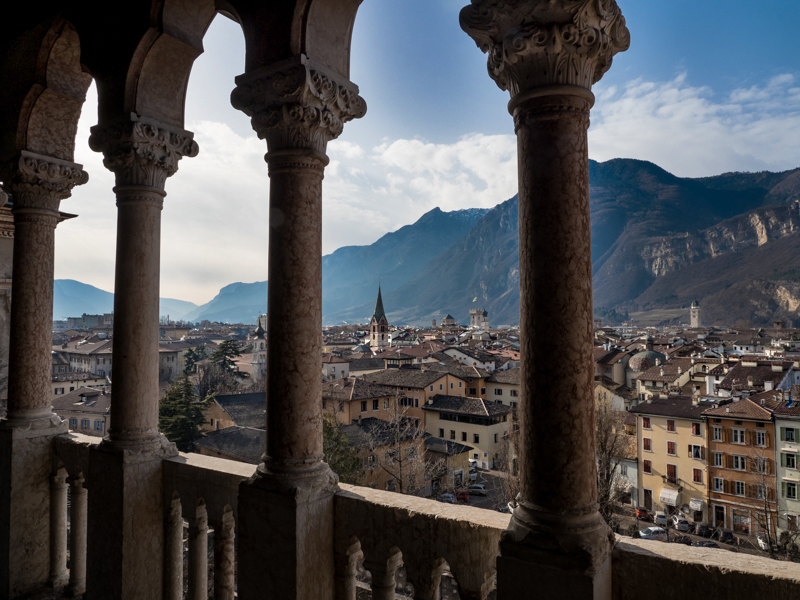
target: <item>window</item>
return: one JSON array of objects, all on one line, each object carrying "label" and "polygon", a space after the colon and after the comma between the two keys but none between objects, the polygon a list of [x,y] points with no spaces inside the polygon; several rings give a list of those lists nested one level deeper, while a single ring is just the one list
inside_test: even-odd
[{"label": "window", "polygon": [[462,436],[461,437],[463,442],[466,442],[467,440],[467,434],[466,432],[462,432]]},{"label": "window", "polygon": [[500,396],[504,395],[503,394],[503,392],[502,388],[495,388],[494,391],[495,395]]},{"label": "window", "polygon": [[102,431],[103,429],[103,421],[101,420],[95,420],[94,423],[94,429],[97,431]]},{"label": "window", "polygon": [[430,385],[429,391],[432,391],[430,392],[434,391],[434,386],[432,385]]},{"label": "window", "polygon": [[733,469],[742,471],[746,470],[746,457],[741,455],[733,455]]},{"label": "window", "polygon": [[690,445],[689,448],[690,456],[694,459],[702,460],[705,458],[704,453],[704,448],[699,445]]},{"label": "window", "polygon": [[372,408],[374,412],[375,411],[379,410],[379,401],[378,399],[374,399],[372,404],[373,404]]},{"label": "window", "polygon": [[723,453],[719,452],[714,452],[714,466],[717,467],[722,467],[724,466],[723,461]]},{"label": "window", "polygon": [[473,443],[477,444],[481,441],[480,440],[479,434],[475,433]]},{"label": "window", "polygon": [[797,468],[796,464],[796,455],[792,453],[781,453],[781,466],[786,468],[795,469]]},{"label": "window", "polygon": [[643,450],[648,452],[652,451],[651,444],[651,439],[649,438],[643,438],[642,443],[643,441]]},{"label": "window", "polygon": [[75,418],[70,418],[69,421],[69,427],[72,429],[76,429],[77,427],[77,419]]},{"label": "window", "polygon": [[745,444],[745,430],[741,429],[733,428],[732,431],[732,443],[737,444]]},{"label": "window", "polygon": [[476,395],[477,393],[477,389],[475,388],[468,388],[468,393],[472,395]]},{"label": "window", "polygon": [[514,389],[510,389],[512,390],[509,390],[509,395],[512,397],[518,397],[518,390]]},{"label": "window", "polygon": [[439,430],[439,436],[440,438],[444,438],[444,430],[445,429],[441,428]]},{"label": "window", "polygon": [[642,420],[642,425],[643,429],[651,429],[651,422],[650,417],[643,417]]},{"label": "window", "polygon": [[414,406],[415,408],[419,408],[419,398],[414,398]]},{"label": "window", "polygon": [[693,469],[693,482],[695,483],[702,484],[703,482],[703,473],[702,469],[694,468]]},{"label": "window", "polygon": [[692,423],[691,425],[692,431],[692,435],[696,436],[700,436],[701,434],[701,424],[699,423]]},{"label": "window", "polygon": [[462,388],[462,383],[464,382],[459,381],[459,388]]},{"label": "window", "polygon": [[781,483],[782,491],[782,497],[789,499],[796,500],[797,498],[797,483],[785,481]]},{"label": "window", "polygon": [[456,434],[455,430],[450,430],[450,438],[451,440],[455,440],[456,438]]},{"label": "window", "polygon": [[763,474],[767,473],[767,459],[764,457],[757,457],[755,460],[755,468],[756,472]]},{"label": "window", "polygon": [[670,432],[674,432],[676,431],[675,422],[674,420],[667,419],[667,431]]},{"label": "window", "polygon": [[442,391],[443,389],[443,384],[440,383],[439,386],[439,390]]},{"label": "window", "polygon": [[712,428],[713,436],[713,440],[716,441],[722,441],[722,427],[718,426],[713,426]]},{"label": "window", "polygon": [[365,412],[367,412],[367,402],[365,401],[361,401],[361,406],[360,408],[362,413]]},{"label": "window", "polygon": [[745,483],[741,481],[735,481],[735,494],[740,496],[744,496],[745,494]]},{"label": "window", "polygon": [[626,477],[627,477],[628,473],[628,466],[625,464],[620,464],[620,472],[621,476]]},{"label": "window", "polygon": [[89,419],[82,419],[81,422],[81,429],[88,429],[89,427]]},{"label": "window", "polygon": [[667,464],[667,481],[673,484],[677,483],[677,465],[673,464]]},{"label": "window", "polygon": [[647,474],[651,474],[652,472],[651,460],[644,460],[643,463],[643,472]]},{"label": "window", "polygon": [[672,456],[676,456],[677,454],[677,446],[676,442],[672,441],[668,441],[667,444],[667,454]]},{"label": "window", "polygon": [[713,480],[713,490],[716,492],[723,492],[723,479],[719,477],[715,477]]},{"label": "window", "polygon": [[787,428],[781,427],[781,441],[796,442],[796,428]]},{"label": "window", "polygon": [[481,388],[481,395],[485,395],[486,393],[486,388]]},{"label": "window", "polygon": [[756,431],[756,446],[765,447],[766,445],[766,432],[764,431]]},{"label": "window", "polygon": [[756,496],[758,500],[766,500],[767,498],[767,490],[765,485],[763,484],[757,484],[756,487]]},{"label": "window", "polygon": [[454,383],[452,382],[450,382],[450,389],[453,389],[454,387]]},{"label": "window", "polygon": [[498,435],[496,432],[494,435],[494,442],[495,444],[498,443]]},{"label": "window", "polygon": [[55,390],[55,394],[58,395],[63,395],[64,393],[64,389],[63,387],[61,388],[56,388]]},{"label": "window", "polygon": [[384,409],[389,409],[390,407],[390,400],[391,399],[387,398],[385,399],[384,400]]},{"label": "window", "polygon": [[512,401],[511,403],[510,401],[510,405],[512,408],[516,408],[518,404],[516,401]]}]

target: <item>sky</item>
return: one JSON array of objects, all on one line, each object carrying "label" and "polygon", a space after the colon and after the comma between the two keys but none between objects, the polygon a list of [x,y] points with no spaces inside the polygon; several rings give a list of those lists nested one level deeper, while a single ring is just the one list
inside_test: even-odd
[{"label": "sky", "polygon": [[[344,245],[367,245],[438,206],[444,211],[494,206],[517,193],[516,148],[512,121],[507,111],[508,93],[501,91],[486,73],[486,57],[458,26],[458,13],[468,0],[364,0],[353,33],[350,76],[369,105],[366,117],[346,124],[342,136],[328,145],[329,164],[323,184],[323,252],[327,254]],[[615,56],[611,69],[594,88],[596,99],[589,131],[589,157],[600,162],[619,157],[648,160],[681,177],[702,177],[733,171],[787,170],[800,167],[800,38],[795,31],[800,14],[799,0],[773,0],[755,5],[751,0],[618,0],[631,33],[631,49]],[[186,97],[186,129],[193,131],[200,148],[199,156],[181,161],[178,173],[167,180],[162,223],[161,296],[206,303],[226,284],[267,280],[269,178],[263,158],[267,145],[256,137],[245,115],[231,107],[229,99],[235,77],[244,70],[244,40],[239,25],[219,14],[205,35],[204,52],[195,62]],[[90,181],[61,204],[63,210],[80,216],[58,226],[56,238],[56,279],[75,279],[113,292],[116,221],[113,175],[102,166],[102,157],[88,148],[89,128],[96,123],[97,99],[92,85],[79,123],[75,159],[90,173]]]}]

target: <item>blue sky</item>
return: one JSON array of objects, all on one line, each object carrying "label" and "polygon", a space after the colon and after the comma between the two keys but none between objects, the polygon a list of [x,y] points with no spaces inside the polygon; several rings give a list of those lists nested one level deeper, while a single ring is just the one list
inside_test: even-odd
[{"label": "blue sky", "polygon": [[[371,243],[383,234],[411,222],[437,205],[444,210],[496,205],[516,192],[516,151],[507,97],[486,74],[485,57],[458,25],[458,12],[467,0],[366,0],[360,9],[353,36],[351,76],[369,105],[366,118],[347,124],[341,138],[329,145],[330,162],[324,184],[324,253],[345,245]],[[678,175],[696,177],[736,170],[784,170],[800,166],[800,38],[795,31],[800,12],[799,0],[774,0],[756,4],[742,0],[620,0],[632,37],[630,50],[615,57],[613,66],[594,90],[597,98],[589,134],[590,158],[601,161],[621,157],[649,160]],[[162,241],[162,295],[203,303],[229,282],[266,280],[268,179],[263,157],[266,147],[251,130],[247,117],[230,106],[229,94],[244,65],[244,42],[238,25],[218,15],[205,38],[205,53],[196,60],[188,91],[185,126],[196,133],[201,155],[182,161],[179,172],[167,182]],[[87,149],[88,129],[96,120],[96,97],[92,89],[81,121],[76,158],[90,172],[91,180],[61,206],[81,217],[58,226],[56,274],[112,290],[115,222],[112,175],[102,167],[101,157]]]}]

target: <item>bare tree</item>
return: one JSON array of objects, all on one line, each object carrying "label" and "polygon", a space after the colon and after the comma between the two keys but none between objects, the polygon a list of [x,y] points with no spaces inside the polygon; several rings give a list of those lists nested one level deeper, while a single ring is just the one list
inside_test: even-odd
[{"label": "bare tree", "polygon": [[504,487],[504,501],[512,506],[516,505],[517,497],[520,492],[520,480],[517,466],[518,452],[519,429],[516,421],[513,421],[511,427],[505,435],[497,457],[495,462],[499,464],[500,469],[506,475],[502,478]]},{"label": "bare tree", "polygon": [[601,400],[596,403],[595,412],[597,464],[597,480],[599,509],[601,514],[607,522],[612,518],[614,505],[620,501],[625,492],[624,480],[621,474],[620,464],[630,451],[630,437],[625,433],[623,421],[624,414],[611,408],[610,402]]}]

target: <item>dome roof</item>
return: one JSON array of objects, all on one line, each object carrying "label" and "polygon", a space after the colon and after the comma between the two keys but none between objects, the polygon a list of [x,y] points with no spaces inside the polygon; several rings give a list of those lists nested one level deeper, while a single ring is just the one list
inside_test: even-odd
[{"label": "dome roof", "polygon": [[699,304],[697,300],[694,300],[691,305],[691,308],[699,308]]},{"label": "dome roof", "polygon": [[664,354],[651,350],[644,350],[632,356],[629,362],[630,368],[635,371],[644,371],[655,365],[657,358],[662,364],[666,361],[666,357]]}]

